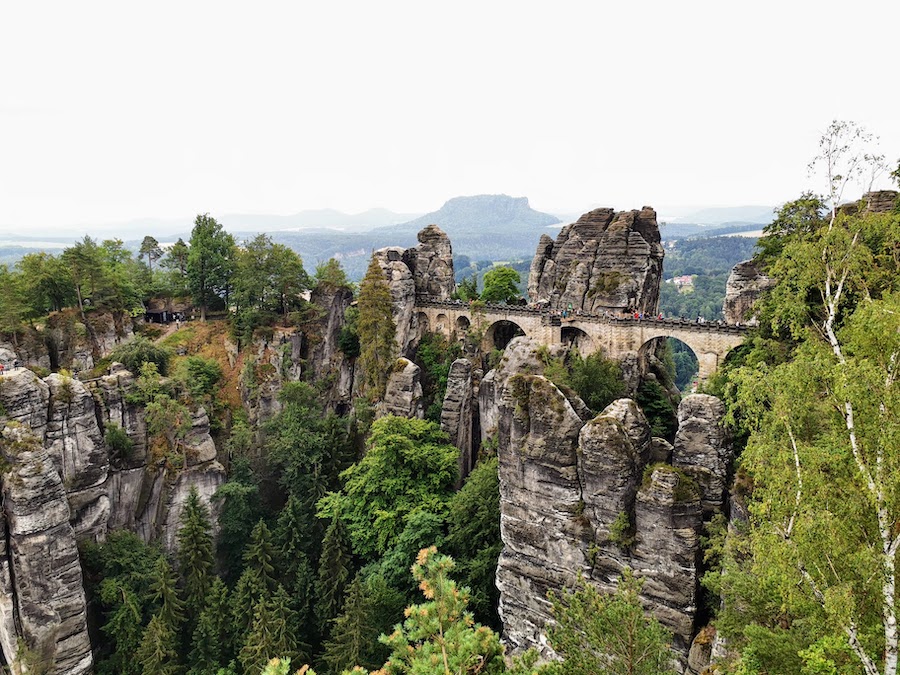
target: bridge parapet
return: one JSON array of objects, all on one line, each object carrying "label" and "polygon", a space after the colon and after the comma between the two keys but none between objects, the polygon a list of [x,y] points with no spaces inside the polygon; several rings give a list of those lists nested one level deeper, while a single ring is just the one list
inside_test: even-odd
[{"label": "bridge parapet", "polygon": [[544,308],[490,303],[481,303],[475,311],[469,303],[461,301],[443,300],[428,296],[416,295],[415,307],[420,308],[447,309],[468,314],[474,311],[484,314],[487,321],[493,317],[500,319],[510,315],[518,315],[532,317],[541,316],[543,325],[566,325],[584,322],[606,324],[614,326],[648,326],[711,333],[721,333],[742,334],[748,330],[748,326],[718,322],[697,322],[680,319],[665,318],[659,319],[654,317],[642,319],[591,314],[581,312],[563,316],[557,311],[552,311]]}]

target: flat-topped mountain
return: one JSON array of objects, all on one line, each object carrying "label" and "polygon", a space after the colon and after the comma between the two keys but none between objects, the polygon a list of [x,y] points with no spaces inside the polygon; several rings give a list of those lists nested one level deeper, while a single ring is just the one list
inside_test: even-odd
[{"label": "flat-topped mountain", "polygon": [[490,228],[492,234],[521,234],[531,228],[541,229],[559,222],[557,217],[531,208],[527,197],[513,197],[502,195],[480,195],[455,197],[447,201],[440,209],[399,225],[379,229],[415,233],[430,224],[436,223],[450,236],[455,238],[462,234],[484,234],[485,228]]}]

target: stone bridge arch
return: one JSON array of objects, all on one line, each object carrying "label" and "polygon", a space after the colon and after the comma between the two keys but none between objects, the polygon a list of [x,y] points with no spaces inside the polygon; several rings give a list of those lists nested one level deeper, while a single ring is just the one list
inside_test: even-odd
[{"label": "stone bridge arch", "polygon": [[572,325],[562,325],[560,329],[560,338],[562,344],[577,349],[581,356],[587,356],[593,353],[597,350],[597,346],[589,333],[581,327]]},{"label": "stone bridge arch", "polygon": [[485,331],[483,341],[483,348],[487,351],[494,349],[504,350],[511,340],[515,337],[527,334],[523,327],[512,318],[504,318],[495,321],[489,325]]}]

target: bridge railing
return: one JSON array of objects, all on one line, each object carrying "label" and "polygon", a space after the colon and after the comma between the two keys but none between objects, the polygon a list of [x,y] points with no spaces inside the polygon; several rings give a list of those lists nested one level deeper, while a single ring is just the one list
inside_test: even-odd
[{"label": "bridge railing", "polygon": [[[569,324],[581,322],[602,323],[613,325],[633,325],[642,324],[684,330],[708,332],[745,333],[749,326],[737,324],[729,324],[719,321],[707,321],[701,322],[678,318],[662,318],[652,317],[641,319],[630,317],[620,317],[609,314],[599,315],[580,311],[563,316],[562,312],[542,307],[509,305],[494,303],[479,303],[479,311],[489,314],[497,314],[531,316],[540,316],[543,324],[565,326]],[[472,313],[471,304],[461,301],[447,300],[425,295],[416,295],[415,307],[445,309]]]}]

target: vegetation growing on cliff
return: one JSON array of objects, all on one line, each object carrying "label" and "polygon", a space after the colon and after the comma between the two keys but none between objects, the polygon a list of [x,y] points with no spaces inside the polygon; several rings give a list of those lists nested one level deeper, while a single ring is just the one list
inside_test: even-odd
[{"label": "vegetation growing on cliff", "polygon": [[868,213],[865,207],[836,208],[843,190],[875,156],[859,143],[868,137],[853,124],[835,123],[824,138],[819,162],[825,166],[827,202],[808,194],[783,208],[761,242],[762,260],[779,283],[762,303],[760,331],[719,379],[718,390],[725,395],[733,423],[749,437],[740,463],[753,485],[748,497],[749,527],[729,533],[722,565],[706,580],[725,600],[717,624],[732,648],[733,667],[742,673],[853,672],[893,675],[898,667],[896,572],[898,505],[895,497],[900,466],[896,440],[900,431],[895,371],[900,349],[900,303],[898,299],[900,219],[896,213]]}]

